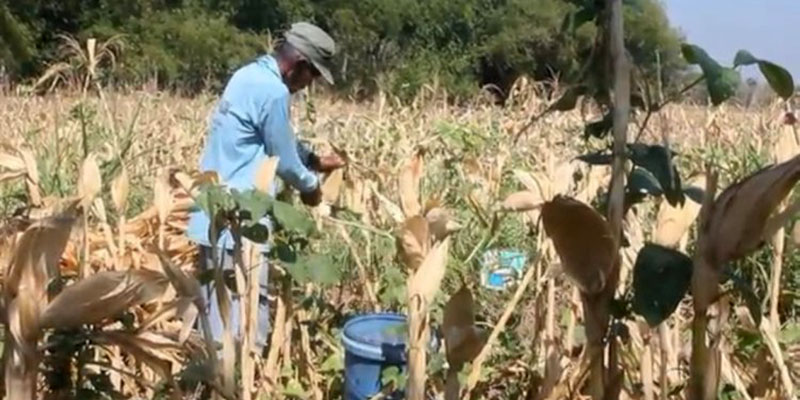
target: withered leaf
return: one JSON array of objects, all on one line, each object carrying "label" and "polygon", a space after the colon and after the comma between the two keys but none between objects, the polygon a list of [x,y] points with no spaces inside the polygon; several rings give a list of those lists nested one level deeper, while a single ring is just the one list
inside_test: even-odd
[{"label": "withered leaf", "polygon": [[94,274],[67,287],[46,307],[41,316],[41,324],[43,328],[73,328],[92,323],[97,323],[120,314],[128,308],[155,300],[163,294],[166,289],[168,282],[167,278],[160,273],[144,269],[123,271],[105,271]]},{"label": "withered leaf", "polygon": [[440,241],[452,233],[460,229],[460,225],[456,222],[452,220],[451,216],[448,210],[442,207],[434,207],[427,212],[425,217],[428,222],[430,232],[435,241]]},{"label": "withered leaf", "polygon": [[414,274],[411,280],[408,288],[409,298],[413,298],[419,296],[429,305],[436,293],[439,289],[446,270],[450,240],[450,238],[446,238],[444,241],[437,243],[425,258],[422,264]]},{"label": "withered leaf", "polygon": [[423,159],[421,153],[417,152],[403,167],[399,176],[399,190],[401,203],[401,207],[406,217],[409,217],[421,214],[422,208],[420,202],[419,188],[423,170]]},{"label": "withered leaf", "polygon": [[165,223],[167,218],[173,207],[173,198],[169,181],[169,171],[165,169],[160,172],[156,178],[154,186],[154,201],[160,223]]},{"label": "withered leaf", "polygon": [[520,212],[532,211],[541,207],[543,202],[542,197],[536,193],[531,191],[521,191],[519,192],[513,193],[504,200],[501,206],[502,209],[507,211]]},{"label": "withered leaf", "polygon": [[93,340],[100,344],[111,345],[117,346],[124,352],[129,354],[137,360],[151,368],[164,379],[172,379],[171,370],[171,364],[175,359],[168,353],[180,350],[180,346],[173,341],[163,336],[149,332],[144,332],[137,334],[124,331],[102,331],[93,334]]},{"label": "withered leaf", "polygon": [[118,213],[124,213],[126,208],[129,191],[129,180],[126,168],[123,166],[119,175],[113,180],[111,190],[112,201]]},{"label": "withered leaf", "polygon": [[40,310],[47,301],[47,283],[59,276],[59,261],[67,245],[72,227],[76,219],[72,209],[66,213],[38,221],[27,228],[19,238],[6,275],[3,287],[5,304],[8,309],[7,320],[12,334],[19,343],[35,342],[40,334]]},{"label": "withered leaf", "polygon": [[542,212],[543,225],[548,236],[552,239],[555,249],[561,260],[565,271],[572,279],[583,293],[590,294],[599,293],[604,287],[608,277],[612,270],[618,256],[613,237],[610,227],[604,217],[591,207],[574,199],[560,195],[543,205]]},{"label": "withered leaf", "polygon": [[[700,205],[687,196],[687,198],[683,205],[678,204],[675,206],[670,205],[668,201],[662,201],[658,212],[655,232],[653,242],[662,246],[670,248],[677,248],[681,240],[688,231],[694,221],[697,217],[700,210]],[[701,176],[693,181],[693,185],[699,187],[705,187],[705,178]]]},{"label": "withered leaf", "polygon": [[91,204],[97,194],[101,191],[102,185],[102,180],[100,171],[94,155],[90,154],[84,161],[82,165],[78,185],[78,194],[82,199],[82,203],[85,209]]},{"label": "withered leaf", "polygon": [[453,368],[460,369],[463,364],[472,361],[482,349],[485,339],[479,329],[475,326],[474,305],[472,293],[465,285],[450,298],[444,309],[443,332],[445,341],[447,358],[448,362]]},{"label": "withered leaf", "polygon": [[431,240],[428,222],[424,217],[417,215],[409,218],[405,221],[400,232],[399,243],[402,258],[409,271],[416,271],[422,264],[430,249],[430,244]]},{"label": "withered leaf", "polygon": [[741,258],[763,245],[763,237],[769,218],[790,192],[800,177],[800,156],[796,156],[786,162],[767,167],[753,174],[723,191],[713,204],[707,226],[703,233],[706,235],[707,243],[704,255],[717,268],[731,261]]},{"label": "withered leaf", "polygon": [[322,185],[321,189],[324,201],[329,204],[335,204],[338,199],[344,180],[344,169],[337,169],[330,173]]}]

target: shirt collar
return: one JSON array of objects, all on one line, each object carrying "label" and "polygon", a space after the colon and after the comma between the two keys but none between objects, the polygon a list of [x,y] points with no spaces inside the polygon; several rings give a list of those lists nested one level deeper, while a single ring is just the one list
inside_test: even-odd
[{"label": "shirt collar", "polygon": [[278,77],[281,81],[282,79],[277,61],[272,55],[267,54],[259,58],[258,62],[268,70]]}]

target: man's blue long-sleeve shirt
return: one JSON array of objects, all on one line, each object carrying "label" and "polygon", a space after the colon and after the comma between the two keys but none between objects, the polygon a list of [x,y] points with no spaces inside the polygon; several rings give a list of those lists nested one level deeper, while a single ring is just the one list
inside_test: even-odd
[{"label": "man's blue long-sleeve shirt", "polygon": [[[316,189],[319,183],[315,174],[306,167],[310,152],[296,141],[290,122],[290,92],[282,80],[276,60],[271,56],[265,55],[235,72],[228,83],[210,121],[209,136],[200,163],[200,171],[216,171],[221,181],[230,188],[245,190],[253,188],[255,171],[266,157],[279,156],[277,174],[282,180],[301,192],[308,192]],[[209,218],[202,210],[191,213],[187,234],[189,239],[206,246],[210,245],[208,239]],[[223,234],[222,241],[229,249],[232,245],[228,234]],[[274,182],[270,193],[275,195],[276,187]]]}]

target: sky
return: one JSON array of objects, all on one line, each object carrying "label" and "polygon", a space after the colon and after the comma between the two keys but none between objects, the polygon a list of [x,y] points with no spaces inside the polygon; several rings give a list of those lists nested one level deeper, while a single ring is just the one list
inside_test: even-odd
[{"label": "sky", "polygon": [[[701,46],[715,59],[723,65],[732,66],[734,56],[739,49],[746,49],[757,57],[774,62],[788,69],[794,77],[796,81],[800,80],[800,0],[661,0],[665,6],[672,25],[678,28],[685,35],[687,42]],[[743,71],[745,76],[760,76],[757,67],[751,67]]]}]

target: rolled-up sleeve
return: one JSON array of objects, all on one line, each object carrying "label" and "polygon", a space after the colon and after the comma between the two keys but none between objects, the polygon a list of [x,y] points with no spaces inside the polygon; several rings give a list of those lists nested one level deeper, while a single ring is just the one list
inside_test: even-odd
[{"label": "rolled-up sleeve", "polygon": [[291,127],[289,115],[289,96],[282,96],[274,99],[265,106],[260,131],[269,154],[280,158],[277,170],[277,175],[291,186],[303,193],[307,193],[316,189],[319,184],[317,176],[305,166],[300,157],[298,144]]}]

